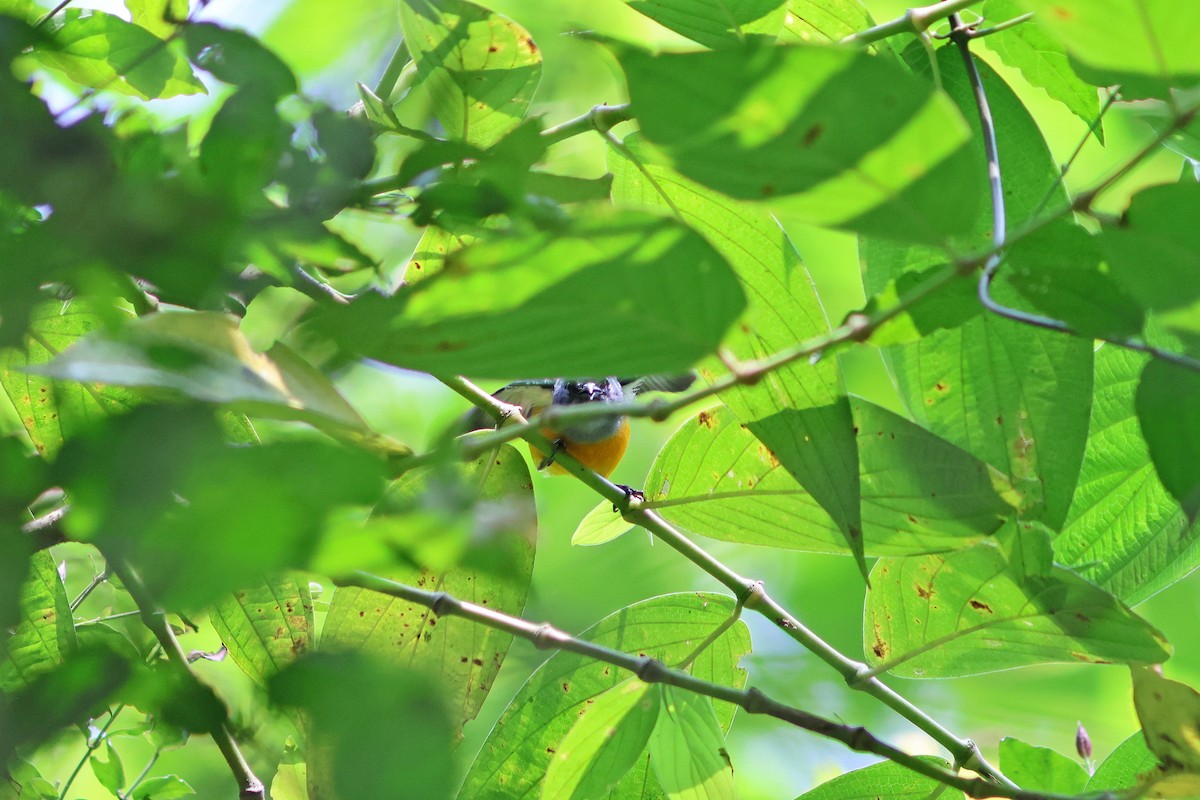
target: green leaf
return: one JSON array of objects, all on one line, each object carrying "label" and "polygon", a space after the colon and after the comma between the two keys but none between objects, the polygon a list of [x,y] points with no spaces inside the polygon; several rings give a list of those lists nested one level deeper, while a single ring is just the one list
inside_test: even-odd
[{"label": "green leaf", "polygon": [[139,402],[133,393],[122,387],[89,383],[59,383],[30,369],[47,363],[89,334],[102,329],[114,316],[127,319],[133,315],[123,310],[110,310],[78,300],[65,303],[45,303],[34,307],[23,350],[0,350],[0,384],[9,397],[38,452],[47,457],[53,457],[66,439],[73,437],[94,419],[122,412]]},{"label": "green leaf", "polygon": [[[402,667],[360,652],[312,653],[288,666],[270,680],[269,691],[274,702],[306,710],[306,752],[318,756],[327,770],[337,797],[378,798],[396,796],[397,787],[410,787],[422,797],[434,800],[451,796],[453,758],[452,743],[454,732],[442,683],[434,673]],[[314,763],[308,763],[307,776],[310,787],[314,784]]]},{"label": "green leaf", "polygon": [[578,719],[559,745],[547,771],[540,795],[547,800],[579,800],[605,797],[642,755],[659,716],[660,693],[656,687],[632,678],[596,697]]},{"label": "green leaf", "polygon": [[393,364],[435,373],[504,378],[533,375],[574,376],[684,372],[698,359],[713,352],[744,307],[744,294],[723,258],[692,230],[670,220],[625,211],[617,214],[598,213],[573,222],[559,234],[540,232],[504,236],[457,252],[441,273],[392,298],[364,297],[346,308],[332,309],[316,319],[317,330],[331,334],[352,351]]},{"label": "green leaf", "polygon": [[[1026,21],[998,35],[989,36],[986,45],[998,55],[1005,65],[1017,69],[1030,84],[1044,89],[1051,98],[1059,102],[1089,126],[1097,119],[1099,104],[1096,87],[1085,82],[1073,70],[1063,46],[1036,23]],[[981,13],[993,25],[1020,16],[1024,11],[1019,0],[989,0]],[[1103,127],[1098,125],[1094,130],[1097,141],[1104,144]]]},{"label": "green leaf", "polygon": [[1000,766],[1004,773],[1020,787],[1030,791],[1073,795],[1082,793],[1089,778],[1088,772],[1082,764],[1049,748],[1033,746],[1011,737],[1001,738],[999,746]]},{"label": "green leaf", "polygon": [[310,800],[307,777],[307,765],[302,755],[290,737],[284,749],[277,772],[271,782],[270,796],[271,800]]},{"label": "green leaf", "polygon": [[827,41],[837,43],[847,36],[875,25],[872,18],[860,0],[791,0],[787,5],[787,13],[780,39],[784,42],[810,43]]},{"label": "green leaf", "polygon": [[1042,531],[1022,525],[998,540],[955,553],[877,562],[872,572],[865,617],[864,642],[869,663],[900,677],[939,678],[970,675],[1047,662],[1121,663],[1157,663],[1168,657],[1171,649],[1160,633],[1109,594],[1050,562],[1049,542]]},{"label": "green leaf", "polygon": [[188,0],[124,0],[125,7],[130,12],[131,22],[148,30],[159,38],[165,38],[175,32],[179,23],[187,19],[189,10]]},{"label": "green leaf", "polygon": [[33,554],[29,574],[20,591],[21,620],[11,634],[6,631],[0,641],[0,691],[9,691],[29,685],[39,677],[57,668],[76,647],[76,638],[73,620],[67,597],[55,563],[46,550]]},{"label": "green leaf", "polygon": [[[397,581],[466,598],[500,612],[519,615],[525,605],[533,564],[536,517],[531,480],[526,462],[514,448],[506,446],[496,453],[460,469],[461,488],[435,472],[409,473],[401,482],[400,491],[414,502],[470,503],[455,519],[462,520],[475,540],[464,563],[440,573],[412,566],[379,570],[384,576]],[[428,608],[361,588],[341,586],[335,591],[322,631],[322,648],[349,648],[381,658],[385,663],[424,669],[443,676],[455,713],[454,723],[457,729],[475,717],[490,689],[512,641],[511,634],[462,618],[439,619]],[[410,509],[399,509],[395,517],[401,523],[414,512]],[[377,517],[388,518],[387,506],[376,512]]]},{"label": "green leaf", "polygon": [[1086,338],[1137,336],[1141,333],[1144,320],[1143,310],[1125,287],[1113,279],[1103,267],[1100,241],[1081,227],[1067,222],[1050,224],[1017,242],[1009,250],[998,282],[1012,286],[1028,303],[1030,310],[1064,321]]},{"label": "green leaf", "polygon": [[1158,360],[1152,360],[1145,365],[1136,395],[1136,409],[1142,432],[1156,471],[1166,490],[1180,502],[1190,524],[1200,513],[1200,479],[1195,470],[1200,451],[1200,376],[1195,371]]},{"label": "green leaf", "polygon": [[[472,764],[458,796],[465,799],[482,796],[495,786],[503,786],[505,793],[513,797],[534,792],[553,759],[555,751],[591,700],[626,680],[628,675],[606,664],[568,652],[557,652],[538,668],[512,700]],[[735,611],[731,597],[706,593],[680,593],[653,598],[617,611],[582,634],[582,638],[627,652],[643,653],[669,664],[683,660]],[[743,622],[736,622],[699,655],[690,670],[695,677],[739,688],[745,685],[746,673],[737,664],[750,650],[749,633]],[[642,797],[634,785],[646,775],[640,766],[617,788],[618,797]],[[716,709],[723,728],[727,729],[736,708],[719,702]]]},{"label": "green leaf", "polygon": [[1139,192],[1133,197],[1120,225],[1106,227],[1100,239],[1113,276],[1144,308],[1156,311],[1169,311],[1194,304],[1200,297],[1200,233],[1187,222],[1200,212],[1200,186],[1193,182],[1153,186]]},{"label": "green leaf", "polygon": [[614,512],[611,503],[603,501],[585,515],[571,537],[571,544],[578,546],[593,546],[606,543],[622,536],[635,528],[618,513]]},{"label": "green leaf", "polygon": [[211,23],[191,23],[183,27],[183,35],[191,58],[197,65],[225,83],[237,86],[253,84],[257,90],[268,93],[276,99],[297,91],[296,79],[286,64],[254,37],[242,31],[227,29]]},{"label": "green leaf", "polygon": [[377,502],[382,488],[382,465],[372,456],[322,440],[279,441],[259,446],[232,446],[208,411],[193,407],[152,406],[135,411],[70,442],[58,458],[56,477],[72,499],[72,511],[64,521],[72,538],[95,541],[101,549],[114,548],[137,566],[147,586],[168,607],[190,608],[221,598],[225,593],[261,583],[263,574],[304,568],[314,553],[327,520],[346,507]]},{"label": "green leaf", "polygon": [[117,797],[121,797],[121,791],[125,784],[125,777],[122,762],[119,754],[114,747],[110,738],[105,738],[105,745],[106,759],[102,761],[97,753],[93,753],[89,759],[90,766],[99,783],[113,795]]},{"label": "green leaf", "polygon": [[415,248],[401,276],[410,285],[435,275],[442,271],[448,257],[468,244],[475,241],[475,237],[463,237],[442,228],[432,225],[426,228]]},{"label": "green leaf", "polygon": [[[999,159],[1002,165],[1008,230],[1017,230],[1046,208],[1059,208],[1068,202],[1057,162],[1047,146],[1037,123],[1010,87],[983,60],[976,58],[996,128]],[[947,264],[947,253],[943,248],[901,244],[867,237],[860,246],[860,258],[865,266],[864,286],[868,297],[879,294],[890,282],[906,272],[920,272]],[[976,252],[990,247],[993,223],[990,204],[984,201],[986,166],[979,144],[947,162],[948,166],[978,177],[977,196],[967,205],[971,220],[966,226],[969,230],[955,240],[955,250]],[[954,47],[942,47],[935,53],[942,86],[968,122],[973,142],[980,143],[982,135],[972,90],[964,72],[961,57]],[[928,75],[932,66],[922,46],[914,44],[904,52],[906,60],[917,75]],[[920,188],[933,192],[942,192],[941,185],[955,177],[939,170],[935,175],[936,180]]]},{"label": "green leaf", "polygon": [[702,45],[715,49],[735,46],[754,41],[773,42],[780,31],[786,14],[786,0],[624,0],[630,7],[668,28]]},{"label": "green leaf", "polygon": [[[703,235],[726,258],[745,288],[750,311],[725,341],[725,347],[740,360],[764,357],[830,330],[810,276],[785,232],[768,213],[751,205],[732,200],[680,175],[664,163],[664,156],[633,135],[609,151],[609,165],[614,174],[613,201],[621,205],[671,212]],[[850,415],[836,363],[828,359],[813,365],[798,363],[775,370],[754,386],[739,386],[721,394],[724,403],[776,457],[821,508],[833,519],[851,554],[862,555],[862,527],[859,508],[858,467]],[[701,377],[711,381],[715,365],[701,371]]]},{"label": "green leaf", "polygon": [[71,80],[86,87],[133,96],[145,100],[206,93],[204,85],[193,72],[188,62],[170,42],[165,42],[146,29],[110,14],[94,10],[85,14],[68,9],[65,22],[52,34],[57,48],[36,50],[41,64],[64,74]]},{"label": "green leaf", "polygon": [[[820,552],[846,553],[848,545],[834,522],[758,440],[725,409],[713,409],[685,422],[658,455],[644,490],[663,518],[692,532],[727,541]],[[868,556],[897,556],[960,549],[997,530],[1010,509],[997,494],[994,476],[984,465],[957,448],[893,414],[856,398],[854,404],[862,472],[863,545]]]},{"label": "green leaf", "polygon": [[628,80],[633,110],[647,139],[661,146],[681,174],[739,199],[763,199],[794,195],[782,206],[812,223],[867,231],[909,241],[940,242],[971,224],[975,197],[961,192],[962,180],[945,183],[940,194],[926,193],[916,202],[902,193],[963,147],[969,131],[957,109],[928,82],[914,77],[893,61],[842,47],[791,46],[656,55],[629,49],[618,54]]},{"label": "green leaf", "polygon": [[1158,767],[1158,759],[1147,747],[1144,735],[1139,730],[1121,743],[1098,767],[1085,786],[1084,791],[1089,793],[1107,791],[1117,791],[1134,787],[1140,782],[1138,777]]},{"label": "green leaf", "polygon": [[338,392],[331,381],[279,342],[266,353],[256,353],[239,329],[236,318],[213,312],[161,312],[131,321],[114,334],[95,333],[76,344],[36,372],[63,380],[133,387],[156,387],[174,390],[201,401],[226,404],[238,411],[258,416],[303,421],[330,432],[371,435],[366,423]]},{"label": "green leaf", "polygon": [[869,342],[878,347],[916,342],[937,330],[955,328],[981,313],[982,309],[977,300],[977,280],[972,276],[958,276],[931,293],[926,293],[926,282],[938,280],[941,272],[954,269],[951,265],[944,264],[919,272],[902,272],[871,298],[862,310],[863,314],[872,315],[889,313],[893,315],[871,334]]},{"label": "green leaf", "polygon": [[1135,410],[1135,391],[1148,356],[1113,346],[1103,346],[1095,354],[1095,390],[1087,445],[1075,495],[1062,531],[1053,541],[1056,559],[1130,604],[1141,602],[1189,573],[1200,560],[1200,542],[1190,535],[1187,517],[1165,489],[1154,468]]},{"label": "green leaf", "polygon": [[177,775],[172,774],[145,779],[130,796],[134,800],[172,800],[196,794],[195,790],[184,780]]},{"label": "green leaf", "polygon": [[[948,788],[933,779],[920,775],[899,764],[886,761],[848,772],[822,784],[795,800],[881,800],[921,800],[935,795],[946,800],[961,800],[964,796],[960,790]],[[942,759],[922,756],[922,760],[949,770],[951,766]]]},{"label": "green leaf", "polygon": [[399,7],[404,38],[416,63],[420,81],[431,97],[435,113],[449,136],[482,147],[491,145],[517,126],[525,116],[541,75],[541,53],[526,30],[507,18],[464,0],[408,0]]},{"label": "green leaf", "polygon": [[209,620],[234,661],[250,677],[261,684],[271,675],[310,649],[314,641],[313,604],[307,580],[295,573],[270,579],[261,586],[242,590],[216,604],[209,614]]},{"label": "green leaf", "polygon": [[1200,693],[1187,684],[1165,678],[1159,666],[1133,666],[1131,670],[1134,704],[1147,746],[1157,756],[1160,763],[1169,768],[1181,769],[1192,774],[1193,780],[1200,769],[1200,741],[1197,737],[1197,729],[1200,722]]},{"label": "green leaf", "polygon": [[1021,0],[1023,7],[1036,12],[1036,23],[1061,42],[1071,56],[1087,68],[1080,77],[1097,85],[1128,84],[1130,89],[1136,89],[1150,82],[1157,90],[1193,84],[1200,80],[1200,55],[1189,32],[1200,26],[1200,6],[1176,3],[1171,0]]},{"label": "green leaf", "polygon": [[662,695],[662,710],[650,741],[651,762],[666,794],[672,800],[734,800],[737,796],[733,778],[733,767],[725,747],[725,739],[710,698],[694,694],[663,683],[659,688]]}]

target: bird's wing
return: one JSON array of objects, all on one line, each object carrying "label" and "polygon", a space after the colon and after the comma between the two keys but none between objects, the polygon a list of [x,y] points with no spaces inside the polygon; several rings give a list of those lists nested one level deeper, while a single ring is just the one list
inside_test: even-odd
[{"label": "bird's wing", "polygon": [[682,392],[691,386],[696,378],[696,374],[690,371],[686,373],[669,375],[652,375],[621,381],[624,389],[636,395],[642,393],[654,391],[669,392]]},{"label": "bird's wing", "polygon": [[[535,408],[539,409],[552,403],[554,380],[535,380],[516,381],[505,386],[493,393],[494,397],[508,404],[519,406],[524,416],[529,416]],[[495,422],[490,415],[481,408],[475,407],[466,414],[460,427],[463,432],[478,429],[495,427]]]}]

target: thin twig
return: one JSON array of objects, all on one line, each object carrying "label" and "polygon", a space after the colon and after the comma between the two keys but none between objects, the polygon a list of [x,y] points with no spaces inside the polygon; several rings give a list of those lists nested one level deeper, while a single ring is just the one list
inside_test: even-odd
[{"label": "thin twig", "polygon": [[[560,451],[556,458],[557,463],[618,508],[626,521],[644,528],[656,538],[675,550],[731,591],[740,604],[765,616],[792,638],[838,672],[850,687],[873,696],[930,736],[951,753],[954,759],[994,781],[995,785],[1015,789],[1013,784],[984,759],[974,743],[956,736],[926,713],[877,679],[861,679],[868,666],[845,656],[805,626],[767,593],[762,583],[742,576],[693,542],[657,514],[647,508],[621,488],[581,464],[568,453]],[[479,407],[497,416],[509,415],[523,432],[521,437],[544,452],[550,452],[551,443],[538,427],[530,425],[521,415],[520,410],[499,401],[463,378],[449,378],[444,383]]]},{"label": "thin twig", "polygon": [[586,113],[576,118],[545,129],[541,134],[551,145],[588,131],[606,132],[616,125],[633,118],[629,103],[618,105],[596,105]]},{"label": "thin twig", "polygon": [[[140,610],[143,623],[156,637],[170,665],[182,679],[190,683],[198,682],[190,667],[185,654],[163,612],[157,605],[137,573],[129,565],[110,557],[108,561],[111,570],[121,582]],[[239,786],[239,800],[265,800],[265,786],[254,774],[229,730],[228,721],[224,719],[216,723],[207,731],[213,738]]]},{"label": "thin twig", "polygon": [[107,580],[109,576],[109,571],[107,565],[103,570],[94,576],[89,583],[68,605],[72,612],[76,611],[79,607],[96,588]]},{"label": "thin twig", "polygon": [[[646,683],[662,683],[736,705],[749,713],[767,715],[794,726],[843,743],[852,750],[875,754],[976,798],[1003,797],[1015,800],[1079,800],[1078,796],[1028,791],[1009,784],[1002,786],[982,778],[968,778],[931,762],[911,755],[879,739],[863,727],[844,725],[772,699],[756,688],[738,689],[698,678],[680,669],[673,669],[654,658],[633,655],[574,637],[548,624],[539,624],[456,598],[444,592],[430,592],[363,572],[355,572],[338,583],[378,592],[427,607],[437,616],[459,616],[529,641],[537,648],[571,652],[627,670]],[[1089,796],[1097,800],[1116,800],[1114,793],[1100,793]]]},{"label": "thin twig", "polygon": [[69,506],[62,506],[39,517],[23,524],[21,530],[30,537],[36,550],[42,550],[67,541],[66,537],[62,530],[61,521],[69,509]]},{"label": "thin twig", "polygon": [[86,750],[64,783],[58,794],[58,800],[65,800],[68,791],[80,772],[91,756],[104,740],[105,735],[117,717],[126,706],[122,704],[110,710],[108,719],[94,737],[89,737],[86,743]]},{"label": "thin twig", "polygon": [[1104,117],[1120,96],[1120,85],[1111,89],[1105,101],[1081,138],[1067,159],[1061,166],[1059,175],[1049,188],[1045,195],[1029,216],[1030,220],[1037,218],[1053,198],[1057,189],[1065,183],[1065,178],[1087,143],[1101,124]]},{"label": "thin twig", "polygon": [[909,9],[900,17],[846,37],[840,41],[844,44],[867,45],[892,36],[903,34],[921,35],[934,23],[981,1],[979,0],[944,0],[927,6]]}]

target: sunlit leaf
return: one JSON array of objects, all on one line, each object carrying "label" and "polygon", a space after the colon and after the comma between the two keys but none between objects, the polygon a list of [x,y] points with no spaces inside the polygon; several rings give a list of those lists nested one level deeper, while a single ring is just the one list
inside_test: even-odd
[{"label": "sunlit leaf", "polygon": [[[416,508],[378,509],[375,517],[385,520],[394,515],[397,524],[426,525],[432,534],[435,529],[420,512],[424,503],[467,503],[456,515],[448,508],[440,518],[442,528],[456,522],[477,538],[462,563],[440,572],[409,566],[377,570],[387,578],[431,591],[443,591],[507,614],[520,614],[526,601],[533,564],[536,513],[528,465],[514,448],[508,446],[462,469],[461,484],[447,483],[438,473],[406,474],[398,491],[409,498]],[[379,657],[387,664],[424,669],[444,677],[457,729],[476,716],[513,641],[511,634],[462,618],[438,618],[429,608],[358,587],[342,586],[335,591],[322,631],[323,648],[350,648]],[[404,564],[404,548],[397,547],[392,560]]]},{"label": "sunlit leaf", "polygon": [[[470,769],[458,796],[463,799],[477,797],[499,784],[514,795],[536,791],[560,743],[574,725],[579,714],[597,696],[628,679],[629,675],[607,664],[562,651],[552,656],[533,674],[509,704]],[[644,653],[670,664],[688,657],[734,610],[732,599],[716,594],[689,593],[660,596],[620,610],[583,633],[582,638],[627,652]],[[750,649],[748,629],[739,621],[702,651],[689,670],[696,677],[739,688],[745,684],[746,673],[736,664]],[[618,797],[641,797],[633,781],[644,781],[645,770],[638,766],[616,791]],[[735,708],[721,702],[715,705],[722,728],[727,729]]]},{"label": "sunlit leaf", "polygon": [[[752,361],[828,331],[828,323],[811,279],[786,233],[766,211],[725,197],[679,174],[664,163],[663,155],[634,135],[609,151],[609,164],[614,174],[613,199],[617,204],[674,213],[706,238],[728,261],[747,292],[749,311],[724,344],[738,358]],[[858,468],[849,409],[836,363],[831,360],[812,365],[802,362],[773,371],[754,386],[738,386],[721,394],[722,401],[765,445],[835,523],[849,552],[862,555],[862,535],[858,493]],[[712,371],[701,369],[701,376],[711,379]]]},{"label": "sunlit leaf", "polygon": [[119,754],[112,744],[112,739],[108,737],[105,741],[105,758],[101,759],[98,753],[93,753],[89,760],[90,766],[99,783],[115,797],[120,797],[121,791],[125,785],[125,779],[123,765]]},{"label": "sunlit leaf", "polygon": [[786,14],[786,0],[624,0],[631,7],[662,25],[700,44],[716,49],[738,45],[753,41],[772,42],[779,33]]},{"label": "sunlit leaf", "polygon": [[1006,737],[1000,740],[1000,767],[1009,778],[1022,788],[1031,791],[1072,795],[1082,793],[1089,778],[1088,770],[1077,761],[1050,748],[1034,746],[1011,737]]},{"label": "sunlit leaf", "polygon": [[58,48],[39,50],[38,56],[45,66],[61,72],[73,81],[87,87],[134,96],[144,100],[202,93],[206,91],[188,63],[173,44],[160,39],[148,30],[114,15],[96,10],[84,13],[68,9],[63,24],[52,34]]},{"label": "sunlit leaf", "polygon": [[176,774],[147,778],[128,796],[133,800],[174,800],[196,794],[195,790],[184,780]]},{"label": "sunlit leaf", "polygon": [[314,641],[313,604],[307,580],[293,573],[269,580],[261,586],[240,590],[215,605],[209,615],[209,620],[234,661],[250,677],[260,683],[311,648]]},{"label": "sunlit leaf", "polygon": [[603,544],[619,537],[632,530],[633,526],[622,518],[620,514],[613,511],[612,505],[606,501],[599,504],[585,515],[577,527],[571,538],[571,544],[581,546],[591,546]]},{"label": "sunlit leaf", "polygon": [[724,735],[710,699],[666,684],[659,686],[662,696],[662,709],[658,716],[658,723],[650,740],[651,762],[667,797],[673,800],[735,800],[737,794],[733,778],[733,766],[724,745]]},{"label": "sunlit leaf", "polygon": [[659,713],[659,692],[657,688],[633,678],[595,697],[560,743],[546,773],[540,796],[548,800],[569,800],[606,796],[640,757],[654,729]]},{"label": "sunlit leaf", "polygon": [[[847,552],[847,545],[833,521],[759,440],[725,409],[713,409],[685,423],[661,451],[647,480],[646,495],[664,518],[692,532],[728,541],[821,552]],[[854,402],[862,477],[863,542],[868,556],[892,556],[943,551],[967,547],[1000,527],[1003,517],[1011,511],[998,494],[995,478],[983,464],[950,444],[884,410],[856,398]]]},{"label": "sunlit leaf", "polygon": [[1186,684],[1165,678],[1159,667],[1131,667],[1134,703],[1147,745],[1163,765],[1170,768],[1182,768],[1194,773],[1200,771],[1200,693]]},{"label": "sunlit leaf", "polygon": [[869,663],[898,676],[936,678],[969,675],[1046,662],[1123,663],[1156,663],[1169,657],[1170,647],[1159,632],[1106,592],[1051,563],[1048,539],[1039,530],[1010,530],[1007,537],[952,554],[879,561],[872,572],[864,625],[864,643]]},{"label": "sunlit leaf", "polygon": [[[997,53],[1005,64],[1020,71],[1028,82],[1045,90],[1050,97],[1061,103],[1087,125],[1091,125],[1098,117],[1099,105],[1096,87],[1083,81],[1072,68],[1063,46],[1051,36],[1036,22],[1026,22],[1015,26],[999,35],[988,37],[987,47]],[[1025,11],[1019,0],[988,0],[982,12],[990,24],[998,24],[1018,17]],[[1103,144],[1103,126],[1097,126],[1094,131],[1098,141]]]},{"label": "sunlit leaf", "polygon": [[26,685],[59,666],[74,649],[76,644],[75,627],[63,584],[54,561],[46,550],[33,554],[28,576],[22,585],[20,593],[21,620],[10,635],[6,630],[0,641],[0,691],[10,691]]},{"label": "sunlit leaf", "polygon": [[835,43],[856,32],[869,28],[874,24],[870,14],[860,0],[791,0],[787,4],[787,12],[780,38],[783,42],[796,41],[803,43],[830,41]]},{"label": "sunlit leaf", "polygon": [[349,350],[396,365],[443,374],[466,374],[489,377],[674,373],[684,371],[700,358],[713,352],[746,303],[741,289],[724,259],[693,231],[671,220],[627,212],[615,214],[598,213],[574,222],[561,233],[533,233],[501,237],[457,252],[440,274],[390,298],[362,297],[349,306],[330,310],[314,322],[317,330],[334,335]]},{"label": "sunlit leaf", "polygon": [[961,179],[943,184],[941,194],[927,193],[918,198],[903,196],[904,191],[959,150],[967,140],[968,127],[948,99],[889,59],[878,58],[852,49],[814,46],[801,47],[744,48],[715,52],[650,55],[633,49],[618,53],[628,79],[633,110],[647,139],[661,147],[681,174],[736,198],[761,200],[791,195],[784,207],[814,223],[850,228],[909,241],[939,242],[966,230],[973,218],[974,186],[964,187]]},{"label": "sunlit leaf", "polygon": [[[1053,541],[1056,559],[1129,603],[1137,603],[1164,589],[1192,570],[1200,559],[1200,542],[1179,505],[1166,490],[1156,472],[1135,411],[1135,395],[1147,356],[1107,345],[1095,353],[1095,391],[1087,445],[1076,491],[1063,530]],[[1165,433],[1174,440],[1175,429]]]},{"label": "sunlit leaf", "polygon": [[409,49],[416,64],[421,81],[431,97],[438,119],[451,137],[484,147],[494,143],[520,123],[526,112],[541,75],[541,54],[528,32],[511,20],[464,0],[406,0],[400,7],[401,21]]},{"label": "sunlit leaf", "polygon": [[[795,800],[876,800],[883,797],[892,800],[921,800],[935,793],[946,800],[961,800],[964,796],[960,790],[947,788],[935,780],[918,774],[899,764],[887,761],[848,772],[822,784]],[[950,768],[949,764],[940,758],[924,757],[926,761],[946,769]]]},{"label": "sunlit leaf", "polygon": [[1148,749],[1144,735],[1139,730],[1117,746],[1104,761],[1100,763],[1086,785],[1084,790],[1089,793],[1102,791],[1123,790],[1137,785],[1140,776],[1153,770],[1158,764],[1157,758]]}]

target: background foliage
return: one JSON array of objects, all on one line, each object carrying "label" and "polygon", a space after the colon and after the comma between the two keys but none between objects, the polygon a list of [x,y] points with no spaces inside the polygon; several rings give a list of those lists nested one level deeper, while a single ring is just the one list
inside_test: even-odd
[{"label": "background foliage", "polygon": [[[0,798],[233,796],[308,797],[925,797],[966,757],[966,736],[982,746],[983,795],[1076,795],[1156,782],[1151,796],[1197,797],[1200,637],[1196,630],[1198,401],[1196,94],[1200,11],[1163,0],[963,0],[905,13],[897,3],[824,0],[550,2],[546,0],[231,3],[164,0],[62,4],[0,0],[0,698]],[[523,446],[451,436],[474,396],[463,375],[492,390],[515,378],[675,372],[695,368],[702,380],[664,424],[634,417],[635,446],[613,478],[645,489],[649,514],[594,477],[542,479]],[[870,732],[923,759],[894,763],[757,714],[676,686],[645,684],[593,653],[545,653],[422,592],[437,592],[577,634],[614,652],[652,656],[718,688],[753,685],[778,701]],[[988,35],[970,39],[978,82],[948,34],[951,10]],[[994,132],[1002,187],[990,182],[984,142]],[[995,313],[976,294],[981,271],[990,270]],[[977,90],[985,91],[992,121],[980,124]],[[763,580],[771,605],[741,575]]]}]

